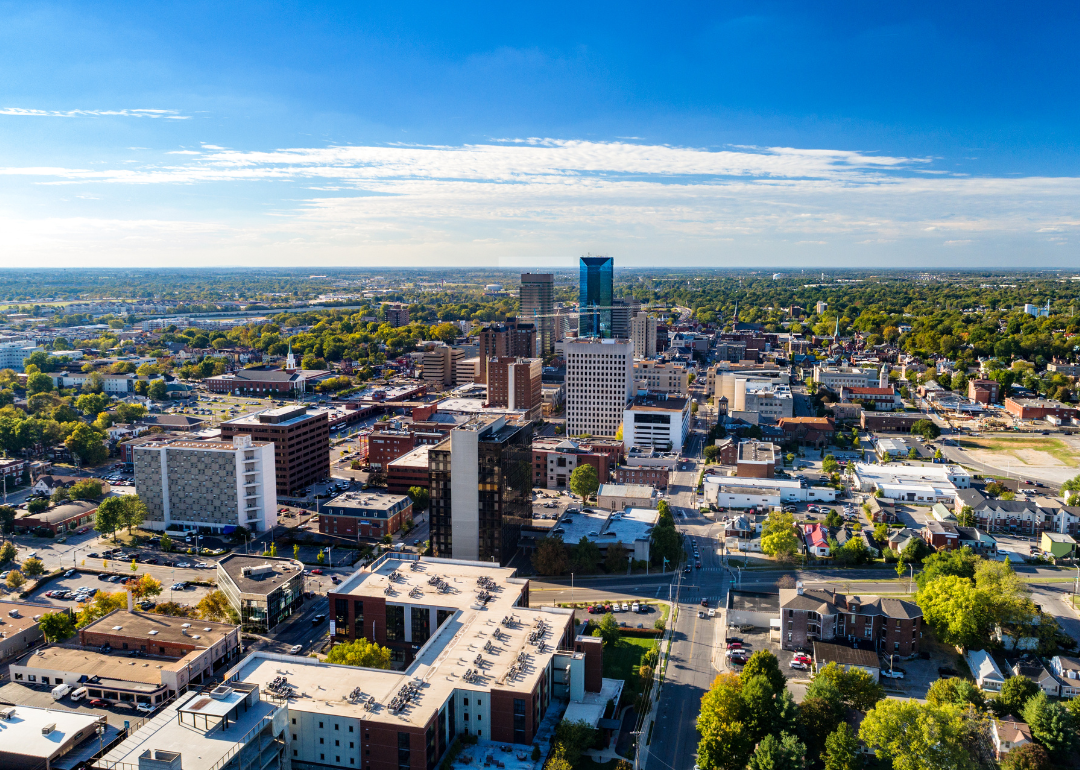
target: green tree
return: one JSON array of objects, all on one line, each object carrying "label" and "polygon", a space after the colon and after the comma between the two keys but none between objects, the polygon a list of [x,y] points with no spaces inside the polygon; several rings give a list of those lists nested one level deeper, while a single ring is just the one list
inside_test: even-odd
[{"label": "green tree", "polygon": [[147,412],[147,408],[141,404],[130,404],[121,402],[116,405],[115,409],[117,421],[121,423],[131,423],[146,416]]},{"label": "green tree", "polygon": [[121,517],[121,523],[125,526],[130,534],[133,528],[140,526],[144,519],[147,513],[146,507],[138,495],[125,495],[123,498],[123,505]]},{"label": "green tree", "polygon": [[991,615],[990,610],[990,597],[976,587],[972,580],[951,575],[945,575],[934,580],[918,590],[916,597],[917,604],[922,609],[925,621],[932,627],[938,640],[951,646],[972,647],[984,639]]},{"label": "green tree", "polygon": [[567,760],[573,765],[577,765],[584,751],[593,747],[597,739],[598,731],[583,720],[574,721],[562,720],[557,724],[553,743],[563,747]]},{"label": "green tree", "polygon": [[1076,746],[1076,726],[1067,708],[1060,703],[1050,701],[1044,691],[1040,690],[1036,695],[1029,700],[1023,710],[1022,718],[1028,725],[1035,740],[1045,747],[1051,758],[1058,762],[1064,762]]},{"label": "green tree", "polygon": [[969,703],[981,711],[985,705],[985,694],[978,686],[966,680],[958,678],[936,679],[931,685],[926,696],[927,702],[933,705],[953,704],[964,707]]},{"label": "green tree", "polygon": [[414,512],[421,512],[427,509],[430,503],[430,495],[427,488],[418,486],[413,486],[408,489],[408,496],[412,499]]},{"label": "green tree", "polygon": [[122,497],[109,497],[100,503],[96,511],[94,529],[104,536],[112,535],[123,524],[124,516],[124,502]]},{"label": "green tree", "polygon": [[70,500],[70,495],[68,489],[62,486],[57,486],[49,498],[52,505],[58,505]]},{"label": "green tree", "polygon": [[910,429],[910,434],[922,436],[926,441],[937,439],[941,434],[940,428],[931,420],[922,419],[915,422]]},{"label": "green tree", "polygon": [[229,604],[227,596],[219,589],[215,589],[204,596],[198,603],[195,609],[197,616],[201,619],[215,621],[226,621],[239,624],[240,618],[235,609]]},{"label": "green tree", "polygon": [[947,551],[936,552],[923,559],[923,568],[916,580],[917,585],[921,587],[927,585],[940,577],[950,575],[974,580],[976,566],[980,559],[968,547],[964,548]]},{"label": "green tree", "polygon": [[799,543],[795,528],[795,520],[793,514],[779,511],[773,511],[769,515],[763,527],[761,542],[762,551],[771,556],[789,556],[795,553]]},{"label": "green tree", "polygon": [[838,472],[840,466],[834,455],[828,454],[823,458],[822,465],[822,471],[827,474],[830,474]]},{"label": "green tree", "polygon": [[769,684],[773,691],[777,696],[786,689],[786,678],[775,655],[770,650],[758,650],[752,654],[750,658],[744,666],[741,675],[744,682],[756,676],[763,676]]},{"label": "green tree", "polygon": [[824,770],[859,770],[862,766],[862,760],[859,750],[858,741],[854,732],[848,724],[843,723],[825,737],[825,750],[823,756]]},{"label": "green tree", "polygon": [[571,549],[570,564],[572,571],[579,574],[588,574],[596,571],[596,566],[600,560],[600,554],[599,547],[583,535],[579,542]]},{"label": "green tree", "polygon": [[575,495],[581,498],[583,502],[596,493],[599,487],[599,480],[595,468],[587,463],[584,463],[577,466],[571,474],[570,483],[571,492]]},{"label": "green tree", "polygon": [[1001,770],[1053,770],[1054,765],[1046,749],[1037,743],[1029,743],[1010,750],[1001,761]]},{"label": "green tree", "polygon": [[167,532],[162,534],[159,543],[160,547],[163,552],[168,552],[172,551],[173,543],[172,539]]},{"label": "green tree", "polygon": [[79,424],[72,432],[64,442],[65,446],[86,465],[96,465],[105,461],[109,455],[104,444],[105,436],[85,424]]},{"label": "green tree", "polygon": [[532,557],[532,563],[538,574],[547,576],[560,575],[564,574],[569,568],[569,559],[566,547],[558,535],[541,538]]},{"label": "green tree", "polygon": [[334,645],[327,656],[327,663],[379,669],[389,669],[391,665],[391,650],[365,638],[359,638],[354,641],[347,642]]},{"label": "green tree", "polygon": [[802,770],[806,765],[806,750],[804,744],[793,735],[785,733],[778,737],[771,734],[765,736],[758,744],[750,758],[747,770]]},{"label": "green tree", "polygon": [[621,540],[608,545],[604,558],[604,564],[605,570],[609,573],[615,574],[625,572],[629,563],[629,552],[623,544]]},{"label": "green tree", "polygon": [[807,747],[809,759],[815,759],[820,756],[825,746],[826,737],[832,733],[842,721],[843,710],[838,698],[835,703],[819,697],[805,697],[799,707],[798,716],[799,734]]},{"label": "green tree", "polygon": [[83,412],[88,417],[95,417],[106,409],[111,398],[106,394],[102,393],[86,393],[77,397],[74,403],[76,408]]},{"label": "green tree", "polygon": [[52,391],[53,387],[53,381],[50,376],[42,372],[31,373],[27,378],[26,392],[30,396],[40,393],[47,393]]},{"label": "green tree", "polygon": [[45,571],[43,563],[39,558],[33,557],[25,560],[22,564],[22,571],[25,576],[34,577],[42,575]]},{"label": "green tree", "polygon": [[993,704],[995,712],[1002,716],[1009,715],[1019,716],[1023,714],[1026,705],[1039,691],[1038,685],[1033,681],[1022,676],[1015,676],[1007,679],[1003,684],[999,693],[995,696]]},{"label": "green tree", "polygon": [[4,505],[0,505],[0,533],[5,534],[10,534],[14,529],[14,523],[16,516],[16,509],[10,506]]},{"label": "green tree", "polygon": [[167,399],[167,385],[163,379],[154,379],[149,385],[147,394],[150,399],[157,401],[161,401]]},{"label": "green tree", "polygon": [[69,612],[65,611],[45,613],[39,620],[39,626],[47,642],[53,643],[60,642],[69,638],[75,634],[74,620]]},{"label": "green tree", "polygon": [[618,623],[612,613],[605,613],[601,619],[596,629],[603,640],[606,646],[613,646],[617,644],[620,638],[621,634]]},{"label": "green tree", "polygon": [[143,574],[138,580],[129,587],[132,592],[133,597],[139,599],[145,599],[160,595],[163,590],[163,586],[161,582],[149,574]]},{"label": "green tree", "polygon": [[299,544],[294,544],[293,549],[293,559],[299,560],[300,547]]},{"label": "green tree", "polygon": [[971,770],[975,767],[967,748],[969,731],[960,708],[954,705],[921,705],[913,700],[905,701],[885,699],[867,713],[860,727],[859,736],[868,746],[875,748],[879,759],[891,764],[894,770]]},{"label": "green tree", "polygon": [[27,504],[27,509],[30,513],[34,514],[42,512],[49,508],[50,504],[49,500],[45,498],[37,498],[29,501]]},{"label": "green tree", "polygon": [[17,548],[10,542],[5,542],[0,548],[0,564],[5,564],[14,560],[17,556]]},{"label": "green tree", "polygon": [[957,526],[972,527],[977,526],[977,521],[972,507],[965,505],[957,516]]},{"label": "green tree", "polygon": [[93,479],[85,479],[72,484],[68,491],[71,499],[87,501],[101,499],[103,492],[103,487],[101,482]]},{"label": "green tree", "polygon": [[697,754],[697,765],[702,770],[744,770],[754,747],[742,722],[735,721],[719,725],[700,739]]},{"label": "green tree", "polygon": [[715,462],[720,450],[716,445],[707,445],[702,451],[705,459],[707,463],[711,463]]},{"label": "green tree", "polygon": [[26,580],[22,573],[18,570],[10,570],[6,579],[6,584],[8,588],[17,591],[25,584]]},{"label": "green tree", "polygon": [[[814,679],[815,684],[819,678],[830,680],[835,687],[843,704],[859,711],[867,711],[884,698],[885,694],[882,686],[869,674],[861,669],[854,668],[847,670],[835,663],[831,663],[820,669]],[[809,688],[806,694],[810,695]]]}]

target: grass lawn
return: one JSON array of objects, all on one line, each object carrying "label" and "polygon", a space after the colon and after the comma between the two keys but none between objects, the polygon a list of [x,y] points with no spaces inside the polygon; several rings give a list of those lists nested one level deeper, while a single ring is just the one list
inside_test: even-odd
[{"label": "grass lawn", "polygon": [[603,677],[632,681],[636,675],[641,660],[645,653],[655,645],[657,639],[649,638],[622,637],[615,646],[606,648],[603,655]]},{"label": "grass lawn", "polygon": [[983,449],[1012,454],[1019,462],[1024,461],[1014,453],[1020,450],[1034,450],[1044,452],[1067,465],[1075,465],[1080,464],[1080,458],[1074,450],[1061,439],[1049,437],[1004,437],[995,437],[964,438],[960,441],[961,447],[973,449]]}]

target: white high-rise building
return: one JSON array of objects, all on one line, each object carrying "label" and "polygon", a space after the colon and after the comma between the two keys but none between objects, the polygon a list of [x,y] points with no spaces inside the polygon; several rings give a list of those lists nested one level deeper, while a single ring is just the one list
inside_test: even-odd
[{"label": "white high-rise building", "polygon": [[650,358],[656,355],[657,329],[657,319],[645,313],[636,313],[631,321],[631,330],[630,337],[634,346],[634,353],[637,358]]},{"label": "white high-rise building", "polygon": [[614,437],[623,421],[623,413],[634,392],[633,371],[634,348],[632,342],[626,339],[581,338],[565,340],[566,368],[566,430],[568,436],[588,435]]}]

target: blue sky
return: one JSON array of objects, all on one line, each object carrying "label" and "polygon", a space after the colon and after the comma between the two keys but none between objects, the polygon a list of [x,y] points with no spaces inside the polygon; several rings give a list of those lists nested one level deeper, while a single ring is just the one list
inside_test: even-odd
[{"label": "blue sky", "polygon": [[1051,3],[1032,10],[1006,3],[797,3],[607,4],[103,3],[0,3],[0,265],[558,265],[588,251],[613,255],[621,265],[1031,267],[1076,266],[1080,203],[1077,121],[1080,66],[1075,55],[1080,5]]}]

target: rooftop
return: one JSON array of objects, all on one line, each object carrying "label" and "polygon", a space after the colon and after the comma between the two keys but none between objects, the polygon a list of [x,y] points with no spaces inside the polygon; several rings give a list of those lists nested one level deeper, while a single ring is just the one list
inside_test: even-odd
[{"label": "rooftop", "polygon": [[17,662],[19,666],[55,670],[120,682],[148,685],[147,690],[152,691],[162,684],[161,671],[180,671],[188,665],[186,658],[170,658],[147,655],[132,658],[129,651],[102,652],[96,647],[92,648],[53,645],[41,648]]},{"label": "rooftop", "polygon": [[406,495],[394,494],[369,491],[345,492],[322,504],[324,508],[338,508],[353,509],[365,511],[386,511],[402,507],[404,502],[409,499]]},{"label": "rooftop", "polygon": [[655,497],[657,493],[656,489],[650,485],[632,484],[612,484],[608,483],[599,485],[596,497],[605,496],[624,497],[644,499],[651,499]]},{"label": "rooftop", "polygon": [[32,519],[38,522],[47,523],[59,523],[75,517],[84,515],[96,509],[98,504],[84,501],[76,501],[53,507],[38,513],[24,512],[17,519]]},{"label": "rooftop", "polygon": [[124,610],[118,610],[85,627],[83,631],[107,632],[116,635],[143,637],[153,636],[158,642],[189,644],[193,643],[199,647],[210,647],[223,639],[236,629],[235,625],[214,621],[193,620],[188,618]]},{"label": "rooftop", "polygon": [[427,469],[429,466],[429,452],[432,445],[421,445],[392,461],[387,464],[388,469],[396,467],[420,468]]},{"label": "rooftop", "polygon": [[324,415],[328,415],[330,410],[324,409],[310,409],[302,406],[298,407],[294,405],[250,413],[222,423],[224,425],[265,425],[269,424],[281,426],[291,426],[310,419],[317,419]]},{"label": "rooftop", "polygon": [[565,543],[574,544],[578,543],[582,537],[601,543],[609,543],[622,542],[628,545],[637,540],[643,540],[648,538],[659,517],[659,511],[651,508],[630,508],[623,511],[612,512],[597,510],[593,513],[564,513],[557,523],[557,528],[564,530],[559,533]]},{"label": "rooftop", "polygon": [[[10,637],[30,628],[37,624],[35,617],[39,617],[47,608],[40,605],[35,605],[18,602],[6,602],[0,602],[0,633],[5,637]],[[12,611],[17,612],[17,616],[11,616]]]},{"label": "rooftop", "polygon": [[650,393],[649,394],[636,396],[628,407],[630,411],[639,412],[659,411],[666,412],[683,412],[687,407],[689,399]]},{"label": "rooftop", "polygon": [[[218,569],[224,571],[243,594],[268,594],[304,569],[302,563],[289,558],[237,554],[233,553],[219,560]],[[219,624],[231,630],[236,626]]]},{"label": "rooftop", "polygon": [[819,669],[833,661],[842,666],[856,666],[866,668],[879,668],[880,664],[876,653],[869,649],[857,649],[836,644],[824,643],[816,640],[813,644],[815,663]]},{"label": "rooftop", "polygon": [[[43,759],[51,759],[95,733],[96,726],[104,717],[63,709],[45,709],[19,705],[12,708],[11,716],[0,720],[0,753],[10,752]],[[43,729],[50,725],[55,725],[48,733]]]}]

